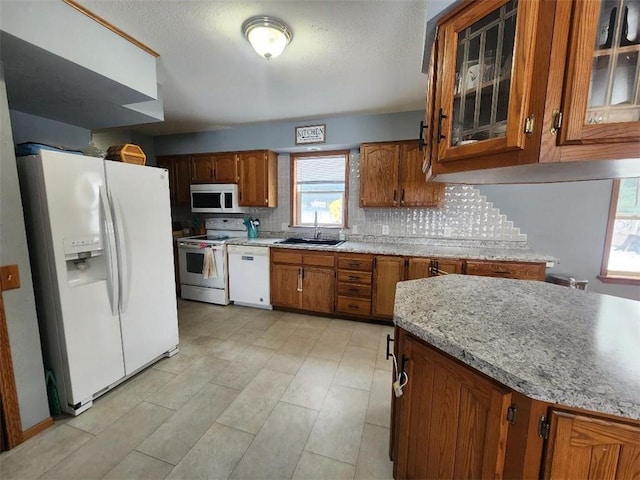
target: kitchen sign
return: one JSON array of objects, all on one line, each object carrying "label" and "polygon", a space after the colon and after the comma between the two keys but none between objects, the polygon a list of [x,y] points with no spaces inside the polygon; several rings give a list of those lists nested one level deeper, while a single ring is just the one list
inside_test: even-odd
[{"label": "kitchen sign", "polygon": [[301,144],[324,143],[326,140],[325,134],[326,130],[326,124],[319,125],[298,127],[295,128],[296,136],[296,145]]}]

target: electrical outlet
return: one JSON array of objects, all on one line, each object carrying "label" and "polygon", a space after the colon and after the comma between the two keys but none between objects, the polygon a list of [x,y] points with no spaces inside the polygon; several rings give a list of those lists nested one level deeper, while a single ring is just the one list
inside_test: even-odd
[{"label": "electrical outlet", "polygon": [[444,227],[444,236],[447,237],[451,237],[452,235],[452,228],[450,227]]},{"label": "electrical outlet", "polygon": [[387,225],[382,225],[382,235],[389,235],[389,226]]},{"label": "electrical outlet", "polygon": [[351,233],[353,234],[357,234],[358,232],[358,225],[353,225],[351,229]]},{"label": "electrical outlet", "polygon": [[281,230],[284,231],[288,230],[289,226],[289,224],[287,223],[281,223]]}]

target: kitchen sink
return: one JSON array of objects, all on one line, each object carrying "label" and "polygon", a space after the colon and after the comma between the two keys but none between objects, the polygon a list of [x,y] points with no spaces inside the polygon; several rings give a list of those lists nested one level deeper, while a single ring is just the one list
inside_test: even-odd
[{"label": "kitchen sink", "polygon": [[344,240],[316,239],[294,238],[288,238],[277,243],[281,244],[300,245],[305,245],[328,246],[335,246],[344,243]]}]

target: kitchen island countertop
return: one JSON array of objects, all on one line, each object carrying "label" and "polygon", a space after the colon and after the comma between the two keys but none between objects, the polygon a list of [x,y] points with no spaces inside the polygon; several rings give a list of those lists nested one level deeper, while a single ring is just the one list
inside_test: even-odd
[{"label": "kitchen island countertop", "polygon": [[640,420],[640,301],[631,300],[573,289],[543,282],[457,275],[450,275],[398,283],[394,313],[394,324],[510,388],[534,399]]}]

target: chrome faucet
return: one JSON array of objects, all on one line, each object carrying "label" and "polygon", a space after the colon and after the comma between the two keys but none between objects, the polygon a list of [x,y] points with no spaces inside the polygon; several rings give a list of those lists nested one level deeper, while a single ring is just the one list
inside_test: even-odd
[{"label": "chrome faucet", "polygon": [[322,233],[319,230],[317,218],[317,211],[315,211],[314,214],[314,237],[313,235],[314,240],[319,240]]}]

